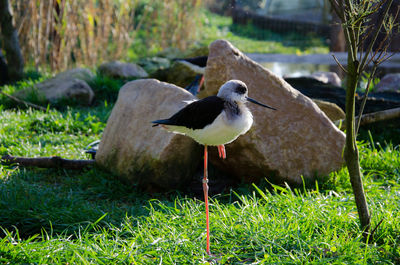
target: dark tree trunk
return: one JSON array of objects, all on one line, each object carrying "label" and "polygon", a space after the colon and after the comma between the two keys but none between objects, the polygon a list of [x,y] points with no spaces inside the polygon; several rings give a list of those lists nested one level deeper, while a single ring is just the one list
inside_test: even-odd
[{"label": "dark tree trunk", "polygon": [[5,164],[18,164],[22,166],[28,167],[51,168],[60,168],[77,170],[81,170],[94,165],[96,160],[76,160],[64,159],[58,156],[48,157],[31,158],[25,157],[17,157],[6,155],[1,157],[1,162]]},{"label": "dark tree trunk", "polygon": [[342,28],[340,19],[339,18],[335,12],[332,12],[332,22],[330,30],[330,51],[333,52],[344,52],[346,44],[344,34],[343,28]]},{"label": "dark tree trunk", "polygon": [[[5,59],[2,53],[0,48],[0,85],[6,84],[8,81],[8,68]],[[1,42],[0,44],[1,46]]]},{"label": "dark tree trunk", "polygon": [[23,76],[23,70],[24,64],[22,54],[20,48],[17,32],[14,27],[12,21],[12,15],[9,0],[0,0],[0,23],[2,42],[2,46],[4,50],[8,66],[8,75],[9,79],[13,81],[21,79]]}]

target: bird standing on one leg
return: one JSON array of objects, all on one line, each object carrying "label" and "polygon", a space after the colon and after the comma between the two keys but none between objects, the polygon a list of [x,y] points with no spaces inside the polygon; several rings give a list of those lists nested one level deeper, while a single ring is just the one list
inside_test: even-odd
[{"label": "bird standing on one leg", "polygon": [[276,110],[276,109],[258,102],[248,97],[248,89],[244,82],[237,80],[230,80],[220,87],[217,96],[211,96],[191,103],[186,106],[168,119],[151,121],[155,124],[154,126],[160,125],[165,129],[172,132],[186,135],[192,138],[197,142],[204,145],[204,169],[203,188],[205,200],[206,214],[207,238],[207,253],[210,254],[209,231],[208,190],[207,161],[208,159],[207,146],[218,146],[219,156],[224,159],[226,156],[224,145],[232,142],[239,136],[247,132],[251,127],[253,122],[253,118],[251,113],[245,104],[248,101],[270,109]]}]

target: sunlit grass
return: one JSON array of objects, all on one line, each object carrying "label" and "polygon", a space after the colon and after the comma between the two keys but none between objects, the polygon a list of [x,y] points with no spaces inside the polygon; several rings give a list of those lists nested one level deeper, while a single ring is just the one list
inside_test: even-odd
[{"label": "sunlit grass", "polygon": [[246,25],[233,25],[231,17],[225,17],[208,12],[204,12],[202,33],[203,37],[202,43],[208,44],[217,39],[225,39],[229,41],[240,50],[247,53],[271,53],[294,54],[325,53],[329,53],[329,46],[320,38],[311,34],[306,36],[301,34],[295,33],[280,34],[258,28],[250,24]]}]

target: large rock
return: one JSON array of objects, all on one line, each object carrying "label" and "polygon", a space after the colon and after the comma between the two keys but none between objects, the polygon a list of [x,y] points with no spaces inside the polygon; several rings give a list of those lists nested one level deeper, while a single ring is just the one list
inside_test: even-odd
[{"label": "large rock", "polygon": [[105,76],[113,78],[131,79],[136,78],[144,78],[149,77],[147,73],[143,68],[136,64],[130,63],[125,63],[118,61],[113,61],[101,64],[98,68],[99,73]]},{"label": "large rock", "polygon": [[151,191],[174,189],[185,187],[193,175],[198,164],[201,160],[201,147],[188,137],[167,132],[159,127],[152,127],[151,121],[169,117],[187,104],[183,101],[189,101],[196,98],[183,89],[174,85],[161,82],[154,79],[132,81],[123,86],[119,92],[118,99],[109,118],[96,155],[96,162],[103,167],[110,170],[129,182],[138,184],[145,189]]},{"label": "large rock", "polygon": [[58,74],[54,77],[37,84],[33,87],[21,91],[17,91],[14,95],[20,98],[29,99],[33,97],[41,103],[55,103],[61,100],[71,101],[83,105],[90,105],[94,97],[94,92],[87,83],[88,82],[93,79],[94,75],[89,69],[81,68],[76,68]]},{"label": "large rock", "polygon": [[391,92],[395,92],[400,91],[400,73],[391,73],[393,74],[388,74],[384,76],[381,80],[376,86],[375,88],[376,92],[386,92],[390,91]]},{"label": "large rock", "polygon": [[233,175],[248,181],[254,181],[266,177],[277,182],[285,181],[295,184],[302,184],[302,174],[306,181],[313,181],[316,176],[324,176],[342,167],[344,162],[341,156],[345,141],[345,136],[311,100],[293,88],[282,79],[260,65],[252,61],[229,43],[223,40],[217,40],[211,44],[205,75],[205,89],[200,96],[205,96],[216,94],[219,87],[229,79],[238,79],[244,81],[249,89],[249,96],[278,109],[277,111],[269,110],[252,104],[248,104],[253,114],[255,121],[251,130],[245,135],[240,137],[234,142],[226,146],[227,160],[217,159],[215,149],[211,155],[210,162]]}]

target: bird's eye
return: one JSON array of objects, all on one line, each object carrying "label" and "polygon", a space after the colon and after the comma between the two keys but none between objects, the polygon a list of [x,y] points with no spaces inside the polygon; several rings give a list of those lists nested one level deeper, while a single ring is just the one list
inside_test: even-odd
[{"label": "bird's eye", "polygon": [[242,85],[238,85],[236,88],[236,92],[239,94],[245,94],[247,90],[247,89],[246,87]]}]

